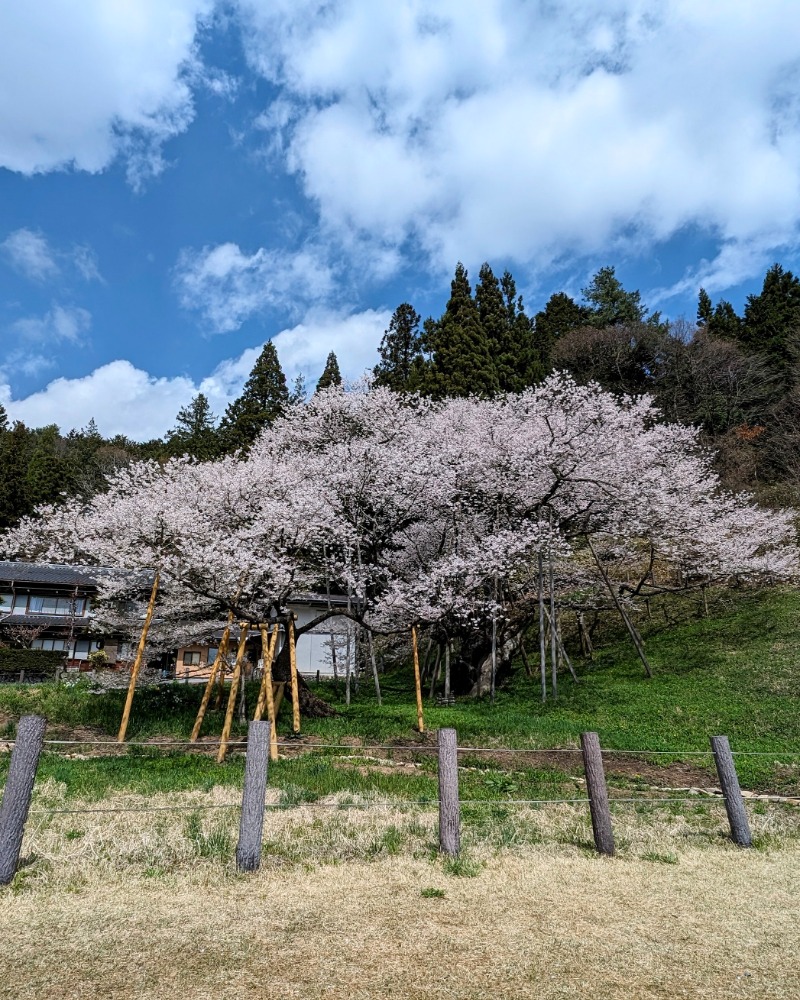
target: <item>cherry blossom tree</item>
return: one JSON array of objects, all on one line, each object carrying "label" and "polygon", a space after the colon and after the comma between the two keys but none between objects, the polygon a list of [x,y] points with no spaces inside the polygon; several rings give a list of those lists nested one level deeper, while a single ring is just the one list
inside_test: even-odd
[{"label": "cherry blossom tree", "polygon": [[[163,576],[162,619],[218,623],[228,616],[255,623],[286,614],[287,606],[309,592],[344,594],[347,608],[325,609],[297,633],[313,629],[333,614],[343,614],[369,633],[407,637],[413,624],[446,649],[459,643],[460,689],[492,690],[499,665],[511,657],[527,625],[552,619],[553,651],[558,643],[556,605],[615,606],[637,637],[629,612],[637,597],[663,589],[691,588],[741,577],[761,581],[793,578],[799,570],[792,514],[758,509],[748,497],[724,493],[692,428],[662,423],[649,398],[623,399],[557,375],[532,390],[491,400],[455,399],[436,402],[365,385],[319,391],[308,403],[293,405],[262,434],[246,454],[200,464],[184,459],[130,466],[112,479],[107,492],[89,501],[46,507],[4,537],[5,551],[132,570],[153,569]],[[308,694],[304,710],[322,710]]]}]

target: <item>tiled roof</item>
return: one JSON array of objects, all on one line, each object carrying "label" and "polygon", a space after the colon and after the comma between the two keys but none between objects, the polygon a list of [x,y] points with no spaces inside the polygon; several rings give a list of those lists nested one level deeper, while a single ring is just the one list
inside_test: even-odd
[{"label": "tiled roof", "polygon": [[0,586],[13,583],[17,585],[34,585],[95,587],[99,580],[113,576],[124,575],[133,582],[137,580],[143,588],[152,584],[153,575],[151,571],[129,571],[99,566],[74,566],[62,564],[13,561],[0,561]]},{"label": "tiled roof", "polygon": [[88,567],[79,567],[59,564],[41,563],[30,563],[18,561],[0,561],[0,583],[31,584],[44,584],[68,586],[95,586],[97,578],[102,575],[102,568]]}]

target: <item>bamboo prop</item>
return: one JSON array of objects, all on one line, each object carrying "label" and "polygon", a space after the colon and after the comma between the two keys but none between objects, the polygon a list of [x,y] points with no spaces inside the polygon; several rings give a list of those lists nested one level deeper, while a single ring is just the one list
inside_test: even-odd
[{"label": "bamboo prop", "polygon": [[249,628],[249,622],[240,623],[240,637],[228,701],[224,724],[217,757],[218,764],[224,762],[227,752],[227,746],[232,726],[234,710],[236,705],[236,697],[241,676],[247,636]]},{"label": "bamboo prop", "polygon": [[539,641],[541,694],[542,702],[546,702],[547,696],[546,655],[545,624],[545,613],[543,579],[543,555],[541,551],[538,554],[538,594],[539,616]]},{"label": "bamboo prop", "polygon": [[260,721],[265,707],[271,724],[269,753],[271,760],[278,760],[276,721],[276,715],[272,675],[272,668],[279,630],[279,626],[276,622],[273,628],[272,635],[267,642],[268,627],[264,624],[260,625],[262,644],[263,672],[260,691],[253,721]]},{"label": "bamboo prop", "polygon": [[549,617],[550,621],[551,659],[551,690],[553,699],[556,700],[558,696],[558,680],[557,676],[558,662],[557,624],[555,606],[555,577],[552,550],[548,558],[548,571],[550,595],[550,606]]},{"label": "bamboo prop", "polygon": [[416,626],[412,626],[412,641],[415,683],[417,710],[417,728],[419,733],[424,733],[425,730],[424,721],[422,695],[420,669]]},{"label": "bamboo prop", "polygon": [[614,604],[628,630],[648,678],[652,678],[653,673],[645,653],[643,641],[637,630],[627,614],[603,567],[589,536],[586,536],[587,544]]},{"label": "bamboo prop", "polygon": [[441,646],[437,642],[437,650],[433,669],[429,694],[429,698],[431,701],[434,697],[436,685],[438,682],[440,674],[441,662],[441,655],[442,651]]},{"label": "bamboo prop", "polygon": [[190,737],[190,743],[195,743],[198,739],[204,718],[219,671],[225,669],[222,665],[225,661],[229,644],[230,626],[233,620],[233,611],[228,613],[228,622],[222,636],[203,696]]},{"label": "bamboo prop", "polygon": [[368,648],[371,662],[378,707],[382,706],[382,701],[380,684],[374,646],[372,631],[367,629]]},{"label": "bamboo prop", "polygon": [[301,728],[301,724],[299,698],[299,689],[296,656],[296,649],[294,619],[293,613],[289,618],[288,627],[288,634],[290,669],[293,724],[293,735],[299,735]]},{"label": "bamboo prop", "polygon": [[581,683],[576,673],[570,657],[567,652],[562,639],[558,614],[556,612],[556,623],[554,633],[552,623],[547,616],[551,631],[552,636],[554,634],[558,649],[573,679],[577,683]]},{"label": "bamboo prop", "polygon": [[132,667],[129,685],[117,740],[120,744],[125,741],[136,684],[140,670],[149,629],[154,611],[160,576],[159,570],[155,575],[145,618],[136,653],[134,663]]}]

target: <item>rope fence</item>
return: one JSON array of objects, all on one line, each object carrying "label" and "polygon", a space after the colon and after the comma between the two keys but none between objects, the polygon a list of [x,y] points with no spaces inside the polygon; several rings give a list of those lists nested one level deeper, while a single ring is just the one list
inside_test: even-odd
[{"label": "rope fence", "polygon": [[[406,753],[437,752],[438,797],[350,801],[266,801],[269,758],[270,722],[250,722],[247,741],[237,741],[235,745],[246,747],[244,781],[241,802],[181,804],[158,806],[122,806],[40,809],[29,810],[41,751],[48,746],[121,746],[114,740],[44,740],[46,720],[36,715],[21,718],[16,739],[8,742],[13,749],[0,812],[0,885],[9,884],[17,868],[25,824],[29,817],[87,814],[190,812],[210,810],[240,810],[240,832],[236,855],[239,870],[253,871],[259,868],[265,811],[297,807],[366,810],[381,807],[403,808],[413,806],[439,809],[439,843],[441,854],[459,854],[461,810],[481,806],[505,807],[516,806],[589,805],[596,850],[603,855],[615,854],[611,807],[622,804],[657,807],[662,804],[696,802],[701,799],[724,801],[732,837],[737,846],[748,847],[752,844],[748,818],[730,745],[726,736],[711,737],[711,750],[616,750],[601,747],[597,733],[582,733],[580,748],[541,749],[458,746],[455,728],[439,729],[437,745],[367,745],[283,742],[278,745],[297,749],[346,751],[338,755],[357,759],[375,750]],[[459,756],[478,753],[543,754],[581,754],[587,795],[562,798],[459,798]],[[721,789],[693,789],[681,796],[609,796],[603,761],[619,754],[644,756],[713,756]],[[200,745],[172,740],[126,744],[151,749],[180,746],[202,749],[219,744],[219,740]],[[745,756],[800,756],[800,751],[739,751]],[[798,805],[800,800],[783,799]]]}]

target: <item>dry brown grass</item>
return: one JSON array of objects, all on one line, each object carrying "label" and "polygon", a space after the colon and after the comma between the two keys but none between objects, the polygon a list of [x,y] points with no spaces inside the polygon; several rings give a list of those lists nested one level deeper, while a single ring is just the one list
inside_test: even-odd
[{"label": "dry brown grass", "polygon": [[[614,817],[621,855],[610,861],[595,857],[589,847],[590,827],[583,807],[481,811],[465,832],[466,859],[453,867],[434,855],[435,813],[397,806],[359,810],[304,806],[267,813],[263,870],[251,878],[236,875],[230,862],[238,819],[234,811],[200,811],[192,821],[180,813],[73,814],[32,817],[23,851],[30,863],[0,898],[0,999],[75,1000],[194,1000],[420,998],[585,998],[796,998],[800,973],[796,944],[800,927],[800,844],[797,809],[767,806],[751,815],[759,849],[740,852],[724,840],[724,808],[718,803],[700,803],[679,814],[664,806],[642,813],[619,806]],[[235,801],[228,788],[181,797],[194,806]],[[60,788],[51,784],[37,793],[36,811],[65,806]],[[174,804],[175,800],[126,796],[100,803],[102,807]],[[444,891],[444,898],[421,896],[426,887]]]}]

